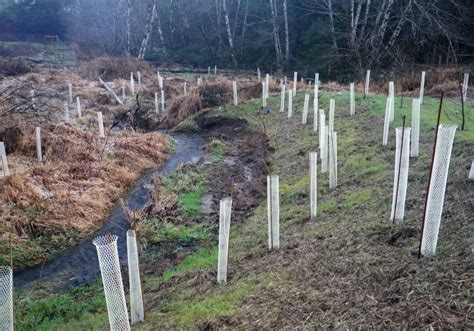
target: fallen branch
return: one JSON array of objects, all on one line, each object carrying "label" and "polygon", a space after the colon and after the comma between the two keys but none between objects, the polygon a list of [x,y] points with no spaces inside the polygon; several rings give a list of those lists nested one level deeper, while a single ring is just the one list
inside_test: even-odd
[{"label": "fallen branch", "polygon": [[118,97],[111,87],[106,84],[99,76],[99,80],[100,82],[112,95],[120,105],[124,105],[123,104],[122,100]]}]

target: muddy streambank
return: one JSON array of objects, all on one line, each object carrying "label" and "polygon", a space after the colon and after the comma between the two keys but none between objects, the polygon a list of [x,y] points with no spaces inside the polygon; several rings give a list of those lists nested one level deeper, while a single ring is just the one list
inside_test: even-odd
[{"label": "muddy streambank", "polygon": [[[211,242],[181,242],[177,241],[164,244],[150,251],[151,256],[147,258],[147,262],[142,264],[142,270],[144,274],[155,275],[161,275],[167,270],[182,262],[188,254],[200,248],[216,244],[218,231],[219,203],[222,198],[232,196],[232,224],[245,221],[266,198],[266,177],[269,171],[268,161],[270,154],[268,138],[262,133],[251,129],[246,121],[238,119],[203,114],[193,119],[196,129],[206,137],[205,152],[201,160],[198,164],[189,165],[180,170],[184,172],[196,172],[205,175],[206,179],[204,193],[201,201],[202,217],[193,221],[199,223],[204,222],[211,227],[213,235]],[[226,144],[226,151],[222,159],[216,162],[212,160],[212,151],[207,148],[213,145],[213,140],[217,140]],[[166,209],[163,215],[156,215],[158,219],[165,219],[170,211]],[[183,220],[188,223],[191,220]],[[177,212],[172,210],[171,214]]]},{"label": "muddy streambank", "polygon": [[[100,275],[99,267],[96,250],[92,242],[95,237],[110,233],[118,235],[118,250],[122,266],[126,264],[126,232],[129,227],[128,220],[119,201],[113,209],[104,226],[86,241],[61,253],[53,259],[48,261],[41,265],[15,272],[14,277],[15,287],[22,289],[30,288],[34,285],[40,283],[44,284],[54,292],[61,292],[71,288],[89,284],[95,281]],[[150,190],[153,186],[153,179],[156,175],[165,176],[172,172],[179,166],[186,163],[197,162],[201,154],[204,137],[198,133],[175,133],[171,135],[176,141],[176,153],[167,160],[163,166],[158,169],[153,169],[145,173],[141,178],[129,191],[124,200],[130,210],[138,210],[144,207],[150,200]]]}]

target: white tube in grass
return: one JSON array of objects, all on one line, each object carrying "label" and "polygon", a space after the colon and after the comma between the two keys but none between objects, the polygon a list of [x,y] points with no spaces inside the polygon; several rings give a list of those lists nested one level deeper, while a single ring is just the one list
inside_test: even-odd
[{"label": "white tube in grass", "polygon": [[73,101],[73,97],[72,84],[70,83],[68,84],[69,98],[69,102],[72,103]]},{"label": "white tube in grass", "polygon": [[234,106],[237,106],[238,104],[238,97],[237,82],[235,81],[233,81],[233,100]]},{"label": "white tube in grass", "polygon": [[391,124],[394,120],[395,107],[395,92],[394,83],[395,82],[391,81],[389,83],[389,94],[391,103],[390,110],[390,120]]},{"label": "white tube in grass", "polygon": [[164,91],[162,88],[161,93],[161,111],[164,112],[165,110],[165,98]]},{"label": "white tube in grass", "polygon": [[355,113],[355,87],[354,83],[350,83],[350,116],[353,116]]},{"label": "white tube in grass", "polygon": [[469,73],[464,73],[463,85],[462,90],[463,95],[462,95],[464,102],[467,100],[467,96],[469,80]]},{"label": "white tube in grass", "polygon": [[130,330],[127,305],[123,285],[117,245],[117,241],[118,237],[114,235],[106,235],[94,239],[92,243],[96,246],[103,285],[107,308],[109,320],[110,329],[114,331],[117,330]]},{"label": "white tube in grass", "polygon": [[305,94],[304,103],[302,119],[302,125],[306,125],[307,123],[308,112],[309,104],[309,94]]},{"label": "white tube in grass", "polygon": [[425,71],[422,71],[420,87],[420,94],[419,98],[420,100],[420,104],[423,104],[424,100],[424,96],[425,80],[426,75]]},{"label": "white tube in grass", "polygon": [[197,84],[199,87],[202,83],[202,79],[203,78],[199,77],[197,79]]},{"label": "white tube in grass", "polygon": [[411,139],[411,143],[410,156],[413,157],[418,157],[419,153],[419,141],[420,119],[420,103],[419,99],[413,99],[412,104],[412,108]]},{"label": "white tube in grass", "polygon": [[290,88],[288,91],[288,113],[287,115],[288,119],[292,117],[293,109],[293,92]]},{"label": "white tube in grass", "polygon": [[371,70],[367,70],[366,75],[364,90],[364,95],[367,97],[369,93],[370,78]]},{"label": "white tube in grass", "polygon": [[326,119],[325,118],[325,114],[324,109],[320,109],[319,112],[319,118],[320,116],[319,125],[319,143],[320,157],[321,161],[323,157],[323,152],[324,134],[324,128],[326,124],[325,123]]},{"label": "white tube in grass", "polygon": [[318,98],[315,97],[313,100],[313,131],[316,132],[318,131],[318,120],[319,114],[318,115],[319,108],[318,110],[319,105]]},{"label": "white tube in grass", "polygon": [[425,256],[435,256],[436,250],[444,202],[445,193],[449,167],[453,143],[457,127],[454,125],[439,125],[437,143],[433,163],[433,170],[431,176],[428,194],[421,247],[421,253]]},{"label": "white tube in grass", "polygon": [[4,142],[0,142],[0,151],[2,163],[2,168],[4,177],[8,177],[10,174],[9,168],[8,165],[8,161],[6,153],[6,150]]},{"label": "white tube in grass", "polygon": [[217,75],[217,66],[214,66],[214,75]]},{"label": "white tube in grass", "polygon": [[265,82],[262,82],[262,107],[266,108],[265,107],[267,106],[266,99],[266,86]]},{"label": "white tube in grass", "polygon": [[64,117],[65,123],[70,123],[70,121],[69,106],[68,102],[64,102],[63,104],[64,108]]},{"label": "white tube in grass", "polygon": [[102,112],[99,112],[97,113],[98,117],[99,134],[99,138],[105,138],[105,133],[103,120],[103,116]]},{"label": "white tube in grass", "polygon": [[130,298],[130,309],[131,325],[135,324],[144,320],[144,312],[142,292],[140,274],[139,265],[139,261],[136,237],[135,231],[131,230],[127,230],[127,248],[128,266],[129,276]]},{"label": "white tube in grass", "polygon": [[[164,89],[164,80],[163,76],[160,76],[159,83],[160,89]],[[201,77],[200,79],[202,80]]]},{"label": "white tube in grass", "polygon": [[187,82],[184,82],[183,86],[183,90],[185,97],[187,94]]},{"label": "white tube in grass", "polygon": [[7,266],[0,266],[0,330],[5,331],[14,331],[14,317],[13,294],[13,272],[11,268]]},{"label": "white tube in grass", "polygon": [[212,75],[211,74],[211,68],[212,67],[208,66],[208,76]]},{"label": "white tube in grass", "polygon": [[280,235],[279,226],[280,217],[279,206],[279,177],[276,175],[267,176],[267,203],[268,225],[268,241],[270,250],[275,249],[279,249],[280,245],[279,239]]},{"label": "white tube in grass", "polygon": [[317,161],[318,161],[316,152],[310,152],[310,203],[311,219],[312,221],[316,221],[317,215]]},{"label": "white tube in grass", "polygon": [[288,77],[286,76],[284,76],[284,84],[287,85],[288,85]]},{"label": "white tube in grass", "polygon": [[232,202],[232,198],[225,198],[220,201],[219,224],[218,264],[217,283],[224,283],[227,281],[228,261],[229,239],[231,219]]},{"label": "white tube in grass", "polygon": [[82,112],[80,100],[79,96],[77,96],[76,99],[76,103],[77,117],[80,118],[82,117]]},{"label": "white tube in grass", "polygon": [[297,80],[298,82],[297,78],[298,74],[297,72],[294,72],[293,87],[293,96],[296,96],[297,88]]},{"label": "white tube in grass", "polygon": [[286,89],[285,85],[283,83],[281,86],[281,93],[280,108],[280,112],[284,112],[285,105]]},{"label": "white tube in grass", "polygon": [[159,114],[160,110],[159,112],[159,103],[158,92],[155,92],[155,113],[158,114]]},{"label": "white tube in grass", "polygon": [[321,166],[321,172],[325,174],[328,170],[328,138],[329,126],[325,125],[322,130],[322,142],[321,140],[322,145],[322,149]]},{"label": "white tube in grass", "polygon": [[335,101],[334,99],[330,99],[329,116],[329,124],[328,122],[329,129],[329,133],[332,133],[334,130],[334,125],[335,107]]},{"label": "white tube in grass", "polygon": [[137,73],[137,77],[138,85],[141,85],[141,74],[139,70]]},{"label": "white tube in grass", "polygon": [[269,97],[269,91],[270,75],[268,74],[266,74],[265,92],[266,99],[267,98]]},{"label": "white tube in grass", "polygon": [[257,76],[258,80],[261,80],[261,75],[260,68],[257,68]]},{"label": "white tube in grass", "polygon": [[396,149],[394,167],[394,179],[392,201],[392,207],[390,220],[395,223],[399,223],[403,222],[404,217],[406,196],[408,180],[410,147],[410,142],[411,128],[407,127],[405,128],[396,128]]},{"label": "white tube in grass", "polygon": [[470,170],[468,178],[470,180],[474,180],[474,161],[472,161]]},{"label": "white tube in grass", "polygon": [[37,127],[35,128],[36,144],[37,158],[38,162],[42,162],[43,161],[42,152],[41,135],[41,131],[40,127]]},{"label": "white tube in grass", "polygon": [[385,114],[384,121],[383,136],[382,145],[385,146],[386,146],[388,142],[388,138],[390,123],[390,114],[391,102],[390,97],[387,97],[386,104]]},{"label": "white tube in grass", "polygon": [[130,88],[132,96],[136,95],[135,94],[135,84],[133,75],[133,71],[130,76]]},{"label": "white tube in grass", "polygon": [[337,186],[337,133],[335,132],[331,132],[328,137],[329,141],[329,188],[334,190]]}]

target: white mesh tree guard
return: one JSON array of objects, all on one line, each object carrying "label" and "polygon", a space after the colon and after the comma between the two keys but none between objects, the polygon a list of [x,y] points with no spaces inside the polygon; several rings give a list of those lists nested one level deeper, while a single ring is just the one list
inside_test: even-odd
[{"label": "white mesh tree guard", "polygon": [[468,179],[473,180],[474,180],[474,161],[472,161],[472,162],[469,174]]},{"label": "white mesh tree guard", "polygon": [[293,94],[292,90],[289,89],[288,92],[288,113],[287,117],[290,118],[292,117],[293,101]]},{"label": "white mesh tree guard", "polygon": [[464,102],[467,100],[467,96],[469,80],[469,73],[464,73],[463,87],[462,90],[463,94],[463,98]]},{"label": "white mesh tree guard", "polygon": [[183,93],[186,97],[187,93],[187,82],[184,82],[183,85]]},{"label": "white mesh tree guard", "polygon": [[408,128],[396,128],[396,147],[394,173],[394,181],[392,205],[390,220],[396,223],[400,223],[403,222],[407,189],[409,168],[410,142],[410,136],[411,128],[407,127]]},{"label": "white mesh tree guard", "polygon": [[219,240],[218,263],[218,272],[217,279],[218,283],[225,283],[227,280],[228,258],[229,239],[231,216],[232,202],[232,198],[225,198],[220,201],[219,228]]},{"label": "white mesh tree guard", "polygon": [[214,75],[217,75],[217,66],[214,66]]},{"label": "white mesh tree guard", "polygon": [[130,89],[133,96],[135,95],[135,84],[133,75],[133,71],[130,75]]},{"label": "white mesh tree guard", "polygon": [[369,70],[367,70],[366,74],[366,78],[365,82],[364,91],[365,96],[367,97],[369,92],[370,76],[371,71]]},{"label": "white mesh tree guard", "polygon": [[315,73],[314,88],[314,96],[315,98],[319,98],[319,73]]},{"label": "white mesh tree guard", "polygon": [[237,106],[238,104],[238,97],[237,82],[235,81],[233,81],[233,96],[234,106]]},{"label": "white mesh tree guard", "polygon": [[391,103],[390,108],[390,122],[392,122],[394,121],[395,109],[395,90],[394,83],[395,82],[391,81],[389,83],[389,94]]},{"label": "white mesh tree guard", "polygon": [[321,161],[323,157],[323,141],[324,143],[323,137],[325,122],[325,114],[324,109],[320,109],[319,112],[320,117],[319,124],[319,143],[320,157]]},{"label": "white mesh tree guard", "polygon": [[325,127],[324,125],[322,137],[323,138],[322,145],[322,151],[321,168],[321,172],[325,174],[328,170],[328,160],[329,148],[328,143],[329,131],[329,127],[326,125]]},{"label": "white mesh tree guard", "polygon": [[318,115],[319,108],[318,110],[319,104],[318,98],[315,97],[313,100],[313,131],[316,132],[318,131],[318,120],[319,114]]},{"label": "white mesh tree guard", "polygon": [[127,251],[129,275],[130,297],[130,311],[131,323],[134,324],[140,322],[144,320],[144,313],[142,292],[140,275],[139,266],[139,262],[137,244],[135,231],[131,230],[127,230]]},{"label": "white mesh tree guard", "polygon": [[309,94],[305,94],[304,103],[303,112],[302,121],[302,125],[306,125],[307,123],[308,112],[309,106]]},{"label": "white mesh tree guard", "polygon": [[286,87],[283,83],[281,86],[281,90],[280,107],[280,112],[284,112],[285,104],[286,91]]},{"label": "white mesh tree guard", "polygon": [[2,163],[2,168],[4,177],[6,177],[10,175],[10,171],[9,170],[7,157],[4,142],[0,142],[0,152]]},{"label": "white mesh tree guard", "polygon": [[165,90],[161,89],[161,111],[164,112],[165,110],[165,98],[164,91]]},{"label": "white mesh tree guard", "polygon": [[268,98],[269,96],[269,91],[270,75],[268,74],[266,74],[265,89],[265,97]]},{"label": "white mesh tree guard", "polygon": [[279,229],[280,214],[279,211],[279,177],[275,175],[270,175],[272,176],[267,176],[267,203],[268,225],[268,241],[270,250],[275,249],[279,249],[280,246],[279,239],[280,234]]},{"label": "white mesh tree guard", "polygon": [[298,74],[297,72],[294,72],[293,88],[293,96],[296,96],[297,88],[297,80],[298,82],[297,78]]},{"label": "white mesh tree guard", "polygon": [[99,138],[105,138],[105,133],[103,120],[103,116],[102,112],[99,112],[97,113],[98,117],[99,134]]},{"label": "white mesh tree guard", "polygon": [[125,82],[122,82],[122,100],[125,104],[126,98],[126,93],[125,86]]},{"label": "white mesh tree guard", "polygon": [[329,137],[329,189],[333,189],[337,187],[337,133],[335,132],[331,132],[333,133],[330,133],[328,137]]},{"label": "white mesh tree guard", "polygon": [[262,107],[266,108],[265,107],[267,106],[266,99],[266,86],[265,82],[262,82]]},{"label": "white mesh tree guard", "polygon": [[261,73],[259,68],[257,68],[257,76],[258,80],[261,80]]},{"label": "white mesh tree guard", "polygon": [[13,301],[13,277],[12,268],[5,266],[0,266],[0,330],[5,331],[13,331],[14,329]]},{"label": "white mesh tree guard", "polygon": [[35,129],[36,141],[36,146],[37,158],[38,162],[42,162],[43,160],[42,154],[41,135],[41,131],[40,127],[36,127]]},{"label": "white mesh tree guard", "polygon": [[413,99],[412,106],[412,120],[411,129],[412,127],[411,134],[411,143],[410,156],[413,157],[418,157],[419,153],[419,141],[420,119],[420,103],[419,99]]},{"label": "white mesh tree guard", "polygon": [[454,125],[440,125],[438,131],[436,148],[433,160],[433,165],[428,194],[421,245],[421,253],[425,256],[435,256],[443,207],[450,160],[454,138],[457,127]]},{"label": "white mesh tree guard", "polygon": [[110,326],[111,330],[130,330],[127,308],[123,285],[117,246],[117,241],[118,237],[114,235],[99,236],[93,240],[93,244],[96,246],[104,289]]},{"label": "white mesh tree guard", "polygon": [[387,97],[386,104],[385,115],[384,119],[383,138],[382,145],[385,146],[387,145],[388,141],[389,130],[390,124],[390,112],[391,102],[390,97]]},{"label": "white mesh tree guard", "polygon": [[426,74],[425,71],[422,71],[421,81],[420,86],[420,94],[419,98],[420,100],[420,104],[423,104],[425,82],[425,78]]},{"label": "white mesh tree guard", "polygon": [[141,73],[139,70],[137,73],[137,77],[138,85],[141,85]]},{"label": "white mesh tree guard", "polygon": [[330,99],[329,112],[329,124],[328,122],[329,129],[329,133],[335,132],[334,131],[334,124],[335,106],[335,101],[334,99]]},{"label": "white mesh tree guard", "polygon": [[352,117],[355,113],[355,88],[354,83],[350,83],[350,114]]},{"label": "white mesh tree guard", "polygon": [[[82,113],[80,99],[77,95],[76,100],[76,105],[77,117],[80,118],[82,117]],[[123,100],[125,100],[124,97]]]},{"label": "white mesh tree guard", "polygon": [[310,152],[310,200],[311,220],[316,222],[317,212],[317,158],[317,153],[315,152]]}]

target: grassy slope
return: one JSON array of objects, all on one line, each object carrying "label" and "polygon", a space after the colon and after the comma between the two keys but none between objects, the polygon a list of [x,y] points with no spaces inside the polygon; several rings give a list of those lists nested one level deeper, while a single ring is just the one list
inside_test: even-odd
[{"label": "grassy slope", "polygon": [[[296,99],[294,117],[288,121],[285,113],[260,114],[258,99],[237,107],[230,107],[217,114],[245,118],[257,129],[265,127],[274,151],[271,161],[274,173],[280,175],[281,211],[281,250],[269,253],[266,247],[266,202],[262,203],[245,223],[231,228],[229,277],[226,285],[216,285],[217,248],[200,249],[175,268],[159,276],[145,276],[143,287],[146,304],[146,321],[138,329],[153,330],[158,328],[219,327],[223,325],[236,328],[319,327],[365,327],[369,325],[392,327],[473,327],[468,310],[474,298],[472,293],[473,265],[471,249],[473,244],[472,233],[472,184],[467,181],[474,139],[474,108],[468,108],[467,131],[457,133],[452,157],[437,258],[417,260],[418,230],[422,214],[433,140],[437,101],[427,98],[422,110],[420,158],[410,160],[410,174],[404,225],[393,226],[388,223],[393,180],[394,130],[390,129],[389,148],[381,147],[384,104],[384,98],[372,96],[368,102],[357,96],[356,117],[348,117],[348,94],[337,95],[335,129],[338,133],[339,187],[329,192],[327,174],[318,174],[318,220],[313,224],[309,219],[309,195],[308,152],[317,149],[317,139],[310,126],[300,126],[303,98],[300,92]],[[89,302],[81,312],[72,317],[58,309],[50,309],[48,320],[59,320],[53,324],[57,329],[106,328],[107,322],[100,288],[94,287],[76,299]],[[447,102],[442,123],[460,123],[455,104]],[[410,113],[407,99],[402,110],[397,99],[395,125],[401,125],[400,113]],[[320,108],[328,109],[329,94],[322,94]],[[269,106],[278,109],[279,97],[271,97]],[[60,298],[51,298],[47,303],[53,307]],[[68,294],[63,303],[74,302]],[[33,315],[25,310],[26,316]]]}]

